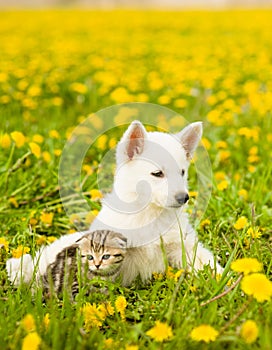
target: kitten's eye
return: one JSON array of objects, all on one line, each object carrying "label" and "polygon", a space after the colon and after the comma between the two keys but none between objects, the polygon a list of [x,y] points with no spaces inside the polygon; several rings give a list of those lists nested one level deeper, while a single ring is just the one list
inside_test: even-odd
[{"label": "kitten's eye", "polygon": [[181,176],[184,176],[185,174],[185,170],[183,168],[181,171]]},{"label": "kitten's eye", "polygon": [[102,256],[103,261],[104,260],[108,260],[110,258],[110,254],[106,254]]},{"label": "kitten's eye", "polygon": [[151,172],[151,175],[159,178],[163,178],[164,177],[164,173],[162,171],[158,170],[158,171]]},{"label": "kitten's eye", "polygon": [[92,255],[87,255],[87,259],[89,260],[93,260],[94,259]]}]

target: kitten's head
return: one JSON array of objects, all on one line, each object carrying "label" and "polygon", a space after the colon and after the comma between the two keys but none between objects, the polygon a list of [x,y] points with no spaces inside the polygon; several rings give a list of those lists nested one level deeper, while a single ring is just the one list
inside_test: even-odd
[{"label": "kitten's head", "polygon": [[83,265],[88,266],[88,270],[95,275],[100,276],[111,276],[119,269],[122,262],[126,254],[127,240],[122,234],[107,230],[96,230],[98,231],[91,232],[84,235],[81,239],[77,241],[78,246],[81,256]]}]

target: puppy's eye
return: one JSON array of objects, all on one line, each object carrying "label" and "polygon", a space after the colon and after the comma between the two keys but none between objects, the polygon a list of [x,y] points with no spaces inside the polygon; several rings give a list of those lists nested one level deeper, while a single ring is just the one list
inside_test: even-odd
[{"label": "puppy's eye", "polygon": [[184,176],[185,174],[185,170],[183,168],[181,171],[181,176]]},{"label": "puppy's eye", "polygon": [[110,258],[110,254],[106,254],[102,256],[103,261],[104,260],[108,260]]},{"label": "puppy's eye", "polygon": [[151,175],[159,178],[163,178],[164,177],[164,173],[162,171],[158,170],[158,171],[151,172]]},{"label": "puppy's eye", "polygon": [[92,260],[94,259],[92,255],[87,255],[87,259],[91,261]]}]

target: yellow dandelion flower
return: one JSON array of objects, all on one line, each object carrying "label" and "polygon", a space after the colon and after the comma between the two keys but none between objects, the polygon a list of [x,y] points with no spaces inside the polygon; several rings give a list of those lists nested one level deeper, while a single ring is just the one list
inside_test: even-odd
[{"label": "yellow dandelion flower", "polygon": [[90,189],[90,195],[92,200],[95,201],[100,199],[104,196],[103,195],[100,190],[96,189],[92,189],[91,191]]},{"label": "yellow dandelion flower", "polygon": [[147,335],[156,341],[161,342],[165,340],[167,340],[173,337],[172,329],[168,324],[160,322],[161,321],[156,321],[155,324],[156,325],[146,332]]},{"label": "yellow dandelion flower", "polygon": [[88,90],[87,86],[83,84],[78,82],[75,82],[71,84],[70,87],[71,90],[79,94],[85,94],[89,91]]},{"label": "yellow dandelion flower", "polygon": [[112,348],[113,344],[114,344],[114,340],[111,338],[107,338],[109,339],[105,339],[104,342],[104,347],[107,348]]},{"label": "yellow dandelion flower", "polygon": [[233,178],[234,178],[235,181],[239,181],[241,178],[241,174],[237,172],[238,173],[235,173]]},{"label": "yellow dandelion flower", "polygon": [[239,218],[238,219],[234,225],[234,227],[236,230],[240,230],[246,227],[248,223],[248,221],[246,217],[243,216]]},{"label": "yellow dandelion flower", "polygon": [[198,196],[198,192],[196,191],[189,191],[189,196],[195,198]]},{"label": "yellow dandelion flower", "polygon": [[140,348],[136,345],[126,345],[125,350],[137,350]]},{"label": "yellow dandelion flower", "polygon": [[187,107],[188,103],[187,100],[183,99],[176,99],[174,102],[174,106],[178,108],[183,108]]},{"label": "yellow dandelion flower", "polygon": [[125,297],[123,296],[118,296],[115,302],[115,306],[117,311],[120,312],[121,312],[125,310],[127,306],[127,302]]},{"label": "yellow dandelion flower", "polygon": [[53,236],[49,236],[47,239],[47,240],[49,244],[55,242],[53,241],[57,240],[57,237]]},{"label": "yellow dandelion flower", "polygon": [[88,120],[92,126],[93,125],[97,130],[102,129],[102,128],[104,124],[103,119],[99,116],[95,114],[90,114],[92,115],[88,115]]},{"label": "yellow dandelion flower", "polygon": [[41,214],[40,218],[41,222],[49,226],[52,225],[53,217],[54,217],[54,213],[50,212],[52,213],[49,213],[45,211],[44,210]]},{"label": "yellow dandelion flower", "polygon": [[88,332],[91,328],[96,327],[101,327],[103,322],[104,321],[106,317],[104,313],[97,307],[95,303],[94,304],[86,303],[82,309],[82,311],[84,319],[84,327]]},{"label": "yellow dandelion flower", "polygon": [[257,337],[258,337],[259,333],[258,327],[255,321],[251,320],[248,320],[243,323],[243,324],[240,331],[240,334],[242,338],[247,344],[251,344],[256,341]]},{"label": "yellow dandelion flower", "polygon": [[8,251],[9,243],[4,237],[0,237],[0,248],[1,246],[5,248],[6,251]]},{"label": "yellow dandelion flower", "polygon": [[213,327],[209,325],[204,324],[195,328],[191,331],[190,336],[193,340],[198,341],[203,341],[206,343],[208,343],[214,341],[217,337],[219,333]]},{"label": "yellow dandelion flower", "polygon": [[172,279],[176,281],[180,278],[179,277],[184,273],[184,270],[183,269],[179,270],[176,272],[174,272],[172,267],[170,266],[169,265],[166,272],[166,276],[168,279]]},{"label": "yellow dandelion flower", "polygon": [[41,343],[41,339],[37,332],[32,332],[27,335],[26,336],[23,340],[22,345],[22,350],[37,350],[39,347]]},{"label": "yellow dandelion flower", "polygon": [[62,105],[64,101],[63,100],[61,97],[55,97],[51,99],[53,105],[57,107]]},{"label": "yellow dandelion flower", "polygon": [[43,136],[39,134],[35,134],[32,138],[32,141],[36,143],[43,143],[44,139],[44,138]]},{"label": "yellow dandelion flower", "polygon": [[117,139],[115,138],[111,138],[109,141],[109,148],[114,148],[115,147],[117,143]]},{"label": "yellow dandelion flower", "polygon": [[221,150],[219,153],[219,157],[220,161],[224,162],[225,161],[230,158],[231,152],[227,150]]},{"label": "yellow dandelion flower", "polygon": [[253,258],[242,258],[236,260],[231,263],[231,269],[234,271],[243,273],[246,275],[252,272],[257,272],[261,271],[263,267],[262,264],[257,259]]},{"label": "yellow dandelion flower", "polygon": [[38,221],[38,220],[34,218],[30,218],[29,223],[32,227],[33,226],[37,225]]},{"label": "yellow dandelion flower", "polygon": [[205,138],[202,138],[201,142],[202,146],[208,150],[211,148],[211,143],[208,139],[204,137]]},{"label": "yellow dandelion flower", "polygon": [[45,245],[47,241],[47,237],[44,235],[40,235],[40,236],[36,238],[36,244],[40,246],[43,245]]},{"label": "yellow dandelion flower", "polygon": [[34,86],[30,86],[28,89],[27,94],[32,97],[36,97],[40,95],[41,95],[42,90],[40,90],[42,89],[38,86],[32,85]]},{"label": "yellow dandelion flower", "polygon": [[250,238],[256,239],[260,238],[262,234],[259,230],[258,228],[254,228],[250,227],[250,229],[249,227],[246,233],[247,233],[247,236],[252,237]]},{"label": "yellow dandelion flower", "polygon": [[3,148],[9,148],[11,144],[11,140],[10,136],[6,133],[0,136],[0,146]]},{"label": "yellow dandelion flower", "polygon": [[189,288],[191,292],[195,293],[197,291],[197,287],[195,285],[191,285]]},{"label": "yellow dandelion flower", "polygon": [[227,180],[225,180],[221,181],[221,182],[217,184],[217,188],[219,191],[223,191],[227,189],[229,185]]},{"label": "yellow dandelion flower", "polygon": [[26,247],[22,245],[19,245],[17,248],[12,251],[12,256],[15,258],[20,258],[21,256],[30,252],[30,248]]},{"label": "yellow dandelion flower", "polygon": [[42,151],[42,157],[45,162],[48,163],[51,161],[51,156],[49,152],[48,151],[44,151],[43,153]]},{"label": "yellow dandelion flower", "polygon": [[54,151],[54,155],[57,157],[59,157],[61,155],[62,151],[59,149],[55,149]]},{"label": "yellow dandelion flower", "polygon": [[36,327],[36,324],[34,319],[32,315],[31,314],[27,314],[22,320],[21,322],[22,326],[23,327],[25,331],[29,333],[30,332],[35,331]]},{"label": "yellow dandelion flower", "polygon": [[138,102],[147,102],[149,101],[149,97],[148,94],[143,93],[139,93],[136,98]]},{"label": "yellow dandelion flower", "polygon": [[48,330],[50,322],[50,317],[49,313],[46,313],[43,319],[43,324],[46,330]]},{"label": "yellow dandelion flower", "polygon": [[215,145],[217,147],[215,148],[221,149],[219,148],[223,149],[226,149],[227,147],[228,146],[226,141],[218,140],[220,141],[217,141]]},{"label": "yellow dandelion flower", "polygon": [[226,174],[223,172],[221,171],[219,171],[215,173],[215,179],[218,181],[222,181],[226,179]]},{"label": "yellow dandelion flower", "polygon": [[155,271],[152,275],[155,280],[162,280],[163,278],[163,274],[161,273],[156,273]]},{"label": "yellow dandelion flower", "polygon": [[99,211],[95,209],[95,210],[90,211],[86,216],[85,221],[87,224],[91,224],[94,220],[97,215],[98,215]]},{"label": "yellow dandelion flower", "polygon": [[251,155],[249,156],[248,157],[248,163],[256,163],[260,161],[260,157],[257,155]]},{"label": "yellow dandelion flower", "polygon": [[208,219],[205,219],[201,221],[200,226],[202,228],[209,226],[211,223],[212,222]]},{"label": "yellow dandelion flower", "polygon": [[244,293],[248,295],[252,295],[258,302],[263,302],[270,299],[272,295],[272,282],[269,280],[267,278],[264,274],[258,273],[254,273],[244,277],[241,282],[241,288],[244,292]]},{"label": "yellow dandelion flower", "polygon": [[103,150],[107,147],[106,146],[108,140],[108,136],[104,134],[105,135],[101,135],[97,140],[96,143],[97,147],[101,150]]},{"label": "yellow dandelion flower", "polygon": [[59,139],[60,137],[60,135],[58,131],[53,129],[54,130],[50,130],[49,133],[49,137],[55,139]]},{"label": "yellow dandelion flower", "polygon": [[117,87],[115,90],[110,93],[110,99],[117,103],[122,103],[129,102],[131,100],[131,96],[128,92],[124,87]]},{"label": "yellow dandelion flower", "polygon": [[26,139],[23,133],[21,132],[15,131],[11,133],[11,137],[12,139],[15,143],[16,147],[21,148],[25,143]]},{"label": "yellow dandelion flower", "polygon": [[115,302],[115,307],[117,311],[118,312],[119,312],[122,319],[126,318],[125,317],[125,310],[127,306],[127,302],[125,297],[123,296],[118,296]]},{"label": "yellow dandelion flower", "polygon": [[258,147],[256,146],[252,146],[249,151],[250,156],[251,155],[255,155],[258,154]]},{"label": "yellow dandelion flower", "polygon": [[30,148],[32,153],[33,153],[36,158],[39,158],[41,155],[41,149],[39,145],[38,144],[34,142],[30,142],[29,145]]},{"label": "yellow dandelion flower", "polygon": [[16,208],[20,207],[19,206],[19,205],[15,197],[11,197],[8,199],[9,203],[10,203]]},{"label": "yellow dandelion flower", "polygon": [[84,171],[87,175],[91,175],[93,174],[93,170],[91,166],[86,164],[82,166],[82,171]]},{"label": "yellow dandelion flower", "polygon": [[160,104],[165,105],[170,103],[171,101],[171,97],[167,95],[161,95],[160,97],[159,95],[158,102]]},{"label": "yellow dandelion flower", "polygon": [[248,199],[248,191],[244,189],[242,189],[238,191],[238,195],[242,198],[246,200]]},{"label": "yellow dandelion flower", "polygon": [[215,110],[211,110],[207,115],[207,120],[211,123],[215,125],[220,126],[222,124],[221,111],[214,109]]},{"label": "yellow dandelion flower", "polygon": [[2,95],[0,98],[0,103],[4,104],[8,104],[11,100],[10,96],[6,95]]},{"label": "yellow dandelion flower", "polygon": [[115,310],[113,306],[112,306],[110,302],[109,302],[99,305],[98,309],[101,311],[105,319],[107,316],[111,316],[114,315]]},{"label": "yellow dandelion flower", "polygon": [[250,173],[254,173],[256,171],[256,167],[252,165],[250,165],[248,166],[248,170]]}]

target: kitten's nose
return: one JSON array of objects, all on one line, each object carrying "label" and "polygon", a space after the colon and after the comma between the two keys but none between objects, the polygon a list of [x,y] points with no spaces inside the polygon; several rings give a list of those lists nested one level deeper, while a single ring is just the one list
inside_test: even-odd
[{"label": "kitten's nose", "polygon": [[95,265],[97,269],[99,269],[100,265],[99,263],[99,265]]},{"label": "kitten's nose", "polygon": [[177,193],[175,196],[176,201],[180,204],[181,204],[181,205],[186,203],[189,199],[189,197],[188,193],[180,192],[181,193]]}]

